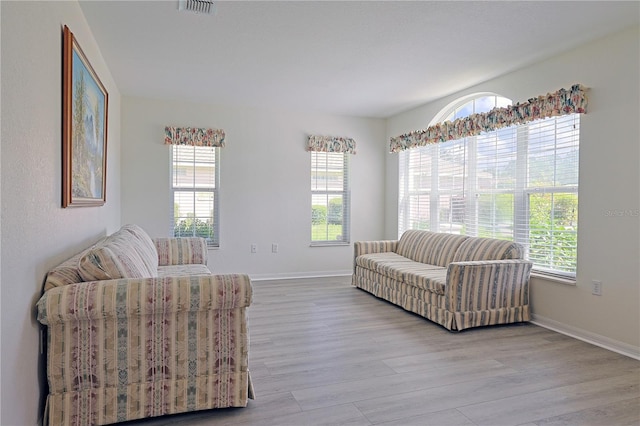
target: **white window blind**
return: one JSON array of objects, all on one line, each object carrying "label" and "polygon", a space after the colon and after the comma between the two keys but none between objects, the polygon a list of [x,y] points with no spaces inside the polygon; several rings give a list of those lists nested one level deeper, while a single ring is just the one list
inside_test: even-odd
[{"label": "white window blind", "polygon": [[349,243],[350,203],[349,172],[349,154],[340,152],[329,152],[311,151],[311,180],[312,224],[311,239],[312,245],[334,244]]},{"label": "white window blind", "polygon": [[578,207],[579,113],[554,119],[531,123],[528,127],[528,139],[522,142],[527,147],[528,171],[524,200],[525,205],[529,211],[529,216],[524,218],[530,223],[523,223],[520,233],[525,234],[528,230],[528,240],[524,241],[529,249],[529,256],[538,268],[548,271],[570,272],[575,276],[577,251],[577,225]]},{"label": "white window blind", "polygon": [[[577,248],[578,169],[579,147],[579,113],[530,122],[525,125],[509,127],[475,136],[407,150],[400,153],[400,171],[399,234],[408,229],[426,229],[434,231],[513,240],[523,244],[537,272],[570,277],[575,277]],[[465,105],[447,116],[459,118],[463,108],[467,114],[474,112],[473,106]],[[503,102],[504,98],[497,98],[497,102]]]},{"label": "white window blind", "polygon": [[215,147],[183,145],[172,145],[171,167],[173,204],[174,208],[172,219],[172,234],[176,237],[202,237],[206,239],[209,247],[219,247],[218,208],[219,166],[219,148]]}]

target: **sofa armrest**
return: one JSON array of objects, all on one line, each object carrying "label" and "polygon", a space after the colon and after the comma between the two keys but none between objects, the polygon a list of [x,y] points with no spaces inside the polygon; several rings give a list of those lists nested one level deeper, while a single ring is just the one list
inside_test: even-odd
[{"label": "sofa armrest", "polygon": [[207,264],[208,255],[206,239],[198,237],[181,237],[179,238],[157,238],[153,240],[158,253],[159,266],[177,265],[186,264]]},{"label": "sofa armrest", "polygon": [[392,252],[396,251],[398,240],[382,240],[380,241],[362,241],[354,242],[354,258],[359,256],[359,255],[375,253]]},{"label": "sofa armrest", "polygon": [[517,259],[515,260],[476,261],[451,262],[448,267],[445,293],[447,310],[454,312],[482,311],[523,306],[527,306],[529,302],[529,283],[532,261]]},{"label": "sofa armrest", "polygon": [[75,322],[159,314],[170,315],[182,312],[207,311],[240,308],[249,306],[252,300],[252,288],[249,276],[244,274],[219,274],[217,275],[206,275],[154,278],[144,278],[109,280],[77,283],[51,289],[45,292],[37,303],[38,321],[45,325],[68,322]]},{"label": "sofa armrest", "polygon": [[378,241],[360,241],[354,242],[354,259],[353,263],[354,271],[356,265],[355,260],[358,256],[366,254],[378,253],[391,252],[395,252],[397,247],[398,241],[396,240],[382,240]]}]

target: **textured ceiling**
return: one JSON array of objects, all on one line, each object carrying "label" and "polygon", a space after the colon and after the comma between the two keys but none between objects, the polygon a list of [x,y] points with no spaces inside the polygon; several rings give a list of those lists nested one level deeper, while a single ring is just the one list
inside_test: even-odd
[{"label": "textured ceiling", "polygon": [[557,2],[493,1],[470,2],[458,1],[363,1],[284,1],[237,1],[217,2],[216,16],[179,12],[176,1],[81,1],[80,5],[122,95],[181,100],[247,107],[291,109],[367,117],[387,117],[519,68],[586,42],[637,24],[640,19],[640,2],[582,1]]}]

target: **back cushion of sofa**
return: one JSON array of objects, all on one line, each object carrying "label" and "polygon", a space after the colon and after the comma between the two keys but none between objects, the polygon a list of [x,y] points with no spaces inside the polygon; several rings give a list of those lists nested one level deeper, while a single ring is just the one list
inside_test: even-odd
[{"label": "back cushion of sofa", "polygon": [[157,276],[157,270],[151,271],[145,263],[136,248],[135,237],[129,232],[125,230],[120,230],[101,241],[88,250],[80,257],[78,265],[79,273],[85,281],[103,280],[125,278],[140,278]]},{"label": "back cushion of sofa", "polygon": [[158,261],[158,253],[155,244],[148,234],[140,226],[133,224],[127,224],[122,227],[121,230],[131,233],[134,237],[131,243],[139,254],[149,271],[154,272],[154,276],[157,276],[159,262]]},{"label": "back cushion of sofa", "polygon": [[457,250],[469,237],[463,235],[451,234],[417,230],[408,230],[403,233],[398,243],[397,253],[403,256],[418,262],[445,267],[452,261]]},{"label": "back cushion of sofa", "polygon": [[460,246],[455,254],[453,261],[472,261],[493,260],[522,259],[524,255],[523,247],[519,244],[511,241],[489,238],[472,237],[467,240]]},{"label": "back cushion of sofa", "polygon": [[86,253],[82,252],[77,254],[50,270],[47,274],[44,287],[44,292],[50,289],[84,281],[79,272],[79,268],[78,266],[80,258]]}]

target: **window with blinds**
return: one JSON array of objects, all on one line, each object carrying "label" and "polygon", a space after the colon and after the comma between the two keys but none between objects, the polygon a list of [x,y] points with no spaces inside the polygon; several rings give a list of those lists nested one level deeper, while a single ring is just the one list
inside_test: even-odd
[{"label": "window with blinds", "polygon": [[312,245],[344,244],[349,243],[350,201],[349,176],[349,154],[338,152],[327,152],[311,151],[311,208],[312,218],[311,241]]},{"label": "window with blinds", "polygon": [[[578,176],[579,138],[579,113],[531,122],[525,125],[509,127],[471,137],[403,151],[400,155],[400,171],[399,234],[408,229],[422,229],[475,236],[513,240],[523,244],[537,272],[564,277],[575,277],[577,252]],[[508,99],[491,96],[467,104],[446,116],[445,120],[458,118],[478,111],[478,103],[481,108],[500,106]]]},{"label": "window with blinds", "polygon": [[173,204],[172,233],[175,237],[204,237],[209,247],[219,247],[218,208],[219,169],[219,148],[215,147],[180,145],[172,145],[171,166]]}]

